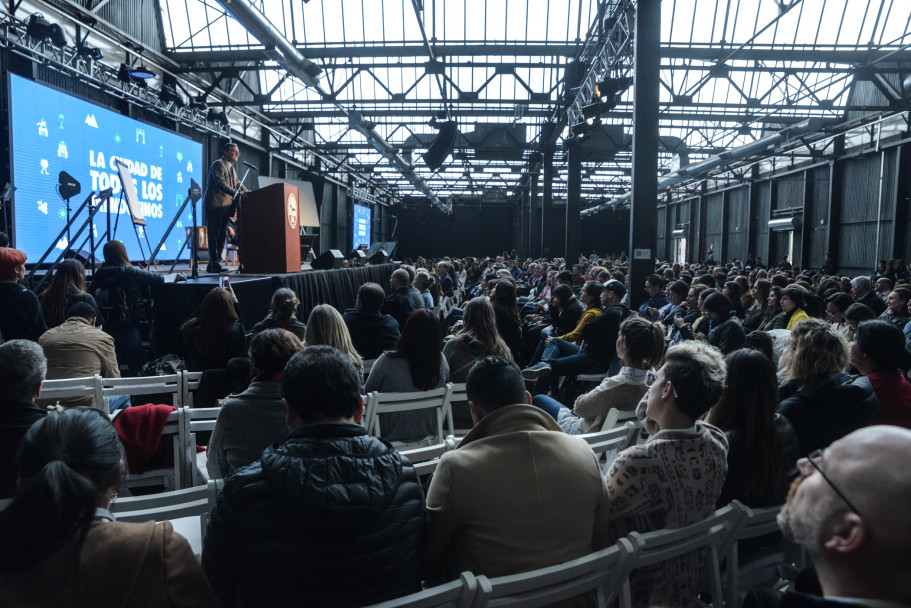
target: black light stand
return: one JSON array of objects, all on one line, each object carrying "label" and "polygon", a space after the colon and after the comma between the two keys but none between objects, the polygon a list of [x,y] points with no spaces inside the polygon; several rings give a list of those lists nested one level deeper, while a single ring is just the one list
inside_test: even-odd
[{"label": "black light stand", "polygon": [[[192,257],[191,264],[193,267],[193,278],[198,278],[198,271],[196,267],[199,263],[196,259],[196,204],[202,196],[201,186],[191,178],[191,183],[186,197],[158,244],[152,253],[150,262],[156,265],[156,257],[179,219],[182,215],[188,203],[192,202],[192,221],[193,225],[191,253]],[[172,272],[178,261],[186,245],[186,239],[177,253],[177,254],[169,272]]]},{"label": "black light stand", "polygon": [[[49,248],[38,260],[33,266],[31,271],[28,276],[28,284],[32,287],[34,291],[38,292],[50,276],[50,272],[45,273],[40,282],[36,285],[32,285],[32,280],[39,267],[51,254],[61,239],[70,232],[71,222],[76,219],[87,205],[90,207],[89,217],[80,227],[76,233],[74,238],[79,239],[83,231],[88,227],[90,228],[95,214],[99,208],[90,205],[92,199],[95,191],[91,191],[85,200],[76,211],[72,218],[52,242]],[[71,249],[71,244],[69,241],[66,247],[58,256],[52,265],[50,270],[53,270]]]},{"label": "black light stand", "polygon": [[61,171],[58,176],[58,182],[57,191],[59,195],[66,203],[66,212],[67,228],[66,232],[67,242],[67,246],[70,247],[72,242],[70,233],[71,219],[71,206],[70,199],[81,192],[81,184],[65,171]]},{"label": "black light stand", "polygon": [[16,188],[8,182],[6,184],[0,192],[0,219],[2,219],[2,231],[7,234],[9,234],[7,214],[6,211],[9,207]]},{"label": "black light stand", "polygon": [[[90,245],[89,254],[89,262],[93,278],[95,270],[95,253],[97,246],[95,240],[95,225],[93,220],[91,222],[87,239]],[[93,219],[96,212],[101,206],[103,202],[107,202],[108,207],[113,193],[113,189],[109,187],[98,194],[98,202],[91,201],[89,204],[91,212],[90,215]],[[83,243],[76,251],[81,250],[85,244],[85,240]],[[107,233],[105,233],[104,237],[107,237]]]}]

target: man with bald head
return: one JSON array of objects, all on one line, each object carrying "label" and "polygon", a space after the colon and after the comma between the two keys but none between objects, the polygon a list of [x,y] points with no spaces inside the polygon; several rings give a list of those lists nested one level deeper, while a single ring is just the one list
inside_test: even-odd
[{"label": "man with bald head", "polygon": [[389,284],[391,292],[386,298],[381,313],[391,315],[398,323],[402,330],[408,317],[415,309],[414,302],[408,290],[410,279],[408,272],[401,268],[394,271],[390,278]]},{"label": "man with bald head", "polygon": [[778,517],[779,525],[786,536],[805,547],[814,564],[825,599],[797,593],[787,593],[782,600],[782,608],[801,608],[805,606],[832,606],[848,603],[859,605],[911,605],[911,517],[907,508],[911,503],[911,430],[890,426],[871,426],[856,431],[834,442],[826,449],[799,460],[800,478],[794,483],[787,503]]}]

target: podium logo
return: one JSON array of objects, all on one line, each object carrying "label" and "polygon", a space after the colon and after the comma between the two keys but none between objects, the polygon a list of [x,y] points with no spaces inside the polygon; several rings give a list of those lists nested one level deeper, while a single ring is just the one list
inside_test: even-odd
[{"label": "podium logo", "polygon": [[296,229],[298,224],[298,207],[295,195],[293,193],[289,193],[286,203],[286,211],[289,225],[292,230]]}]

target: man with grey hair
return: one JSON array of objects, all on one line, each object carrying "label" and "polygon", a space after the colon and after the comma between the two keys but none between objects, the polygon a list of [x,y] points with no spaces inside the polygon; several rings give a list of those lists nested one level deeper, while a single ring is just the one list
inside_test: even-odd
[{"label": "man with grey hair", "polygon": [[782,599],[782,608],[841,606],[868,606],[907,605],[911,596],[911,577],[907,576],[911,563],[911,529],[907,507],[911,502],[911,430],[890,426],[873,426],[860,429],[834,442],[826,449],[812,453],[796,463],[800,473],[778,518],[783,533],[806,549],[814,564],[824,598],[789,592]]},{"label": "man with grey hair", "polygon": [[851,280],[852,290],[852,294],[856,302],[867,305],[875,313],[877,317],[885,311],[886,307],[885,303],[873,290],[870,278],[866,276],[858,276]]},{"label": "man with grey hair", "polygon": [[33,423],[44,417],[46,413],[35,405],[34,400],[38,397],[46,374],[47,364],[45,356],[40,346],[34,342],[20,339],[6,342],[0,346],[0,385],[3,389],[0,395],[0,500],[10,498],[15,494],[17,470],[16,455],[23,436]]}]

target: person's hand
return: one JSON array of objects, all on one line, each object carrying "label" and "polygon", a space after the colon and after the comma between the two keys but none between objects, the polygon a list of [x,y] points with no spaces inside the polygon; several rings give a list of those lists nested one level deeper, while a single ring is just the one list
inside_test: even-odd
[{"label": "person's hand", "polygon": [[707,339],[706,335],[700,332],[698,332],[694,336],[696,340],[703,341],[707,340]]},{"label": "person's hand", "polygon": [[545,340],[545,344],[549,344],[552,338],[552,336],[547,336]]},{"label": "person's hand", "polygon": [[659,314],[659,310],[658,309],[653,307],[649,307],[648,310],[651,317],[653,321],[658,319]]},{"label": "person's hand", "polygon": [[682,328],[685,324],[685,320],[681,317],[675,317],[674,322],[677,328]]}]

